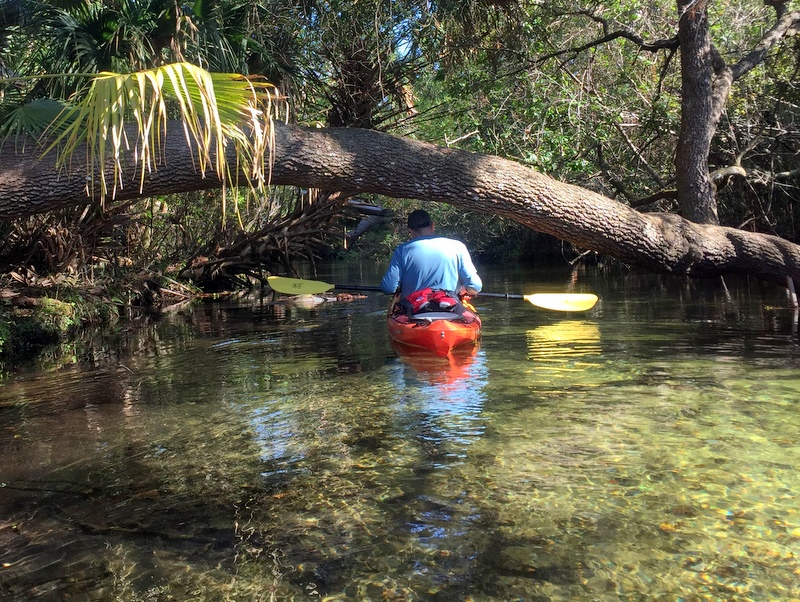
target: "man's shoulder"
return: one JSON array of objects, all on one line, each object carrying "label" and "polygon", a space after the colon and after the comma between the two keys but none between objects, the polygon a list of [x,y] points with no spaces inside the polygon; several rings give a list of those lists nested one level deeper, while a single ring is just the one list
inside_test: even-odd
[{"label": "man's shoulder", "polygon": [[[444,236],[434,234],[429,236],[416,239],[421,241],[424,240],[430,241],[435,244],[455,245],[463,245],[463,242],[457,239],[452,238]],[[414,242],[413,240],[408,242]]]},{"label": "man's shoulder", "polygon": [[461,240],[447,237],[439,237],[443,240],[442,244],[448,245],[452,247],[456,247],[466,249],[466,245]]},{"label": "man's shoulder", "polygon": [[418,248],[421,249],[434,247],[441,248],[466,248],[463,242],[455,239],[434,234],[429,236],[418,237],[403,243],[397,248],[402,250]]}]

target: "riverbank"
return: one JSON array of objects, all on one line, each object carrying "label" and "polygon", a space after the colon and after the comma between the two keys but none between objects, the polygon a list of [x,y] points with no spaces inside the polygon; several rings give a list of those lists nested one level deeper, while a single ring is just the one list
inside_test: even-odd
[{"label": "riverbank", "polygon": [[115,325],[121,318],[129,318],[132,312],[143,314],[168,310],[172,307],[184,304],[202,295],[201,291],[162,275],[141,270],[134,273],[119,275],[113,279],[89,280],[74,276],[60,275],[43,278],[15,273],[0,275],[0,358],[7,361],[30,359],[46,347],[60,344],[76,336],[81,329]]}]

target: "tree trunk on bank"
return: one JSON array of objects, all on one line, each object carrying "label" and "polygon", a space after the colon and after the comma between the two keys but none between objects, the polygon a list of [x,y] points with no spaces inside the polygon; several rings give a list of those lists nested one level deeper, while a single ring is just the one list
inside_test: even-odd
[{"label": "tree trunk on bank", "polygon": [[706,5],[708,0],[678,0],[678,8],[680,17],[678,37],[680,44],[681,76],[681,125],[676,154],[676,182],[681,215],[694,223],[719,225],[715,190],[709,173],[708,160],[713,135],[718,125],[719,115],[714,112],[713,93],[714,72],[712,49]]},{"label": "tree trunk on bank", "polygon": [[[711,176],[708,161],[711,144],[728,101],[733,84],[763,62],[770,51],[786,38],[797,34],[800,26],[800,11],[788,11],[789,0],[765,0],[764,4],[773,7],[776,13],[776,21],[762,36],[757,45],[732,65],[728,65],[712,43],[707,10],[708,0],[677,0],[679,19],[678,37],[681,56],[681,125],[676,154],[676,186],[682,216],[695,223],[715,225],[719,224],[715,186]],[[739,164],[728,166],[738,171],[734,173],[746,174]]]},{"label": "tree trunk on bank", "polygon": [[[800,247],[778,237],[711,225],[695,224],[673,214],[640,213],[600,194],[555,180],[512,161],[443,147],[362,129],[316,129],[277,124],[272,183],[355,193],[376,193],[390,197],[445,202],[468,210],[507,217],[528,227],[650,271],[704,277],[736,272],[752,274],[785,285],[787,275],[800,282]],[[16,154],[7,144],[0,153],[0,220],[88,202],[83,150],[74,153],[70,175],[56,172],[53,157],[40,158],[35,149]],[[201,179],[187,147],[180,123],[172,123],[164,140],[166,162],[146,178],[140,193],[134,154],[125,157],[130,171],[125,176],[126,187],[116,192],[119,200],[220,187],[221,183],[213,174]]]}]

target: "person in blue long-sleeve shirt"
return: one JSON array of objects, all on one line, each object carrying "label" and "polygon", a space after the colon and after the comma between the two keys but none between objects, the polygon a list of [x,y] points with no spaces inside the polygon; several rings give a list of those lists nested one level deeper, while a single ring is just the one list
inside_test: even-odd
[{"label": "person in blue long-sleeve shirt", "polygon": [[434,225],[429,214],[423,210],[415,210],[409,214],[407,223],[412,239],[400,245],[394,250],[388,269],[381,282],[381,290],[387,294],[393,294],[399,290],[401,298],[408,297],[412,292],[427,288],[446,291],[454,295],[465,294],[475,296],[482,289],[482,281],[474,265],[468,250],[462,242],[435,234]]}]

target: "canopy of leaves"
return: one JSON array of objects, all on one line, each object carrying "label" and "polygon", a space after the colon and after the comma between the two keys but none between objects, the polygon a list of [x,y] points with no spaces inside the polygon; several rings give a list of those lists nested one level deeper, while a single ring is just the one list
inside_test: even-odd
[{"label": "canopy of leaves", "polygon": [[[562,180],[576,183],[646,209],[673,210],[674,156],[680,116],[680,77],[675,40],[679,15],[673,2],[533,3],[504,0],[444,0],[422,3],[412,0],[354,2],[206,0],[184,5],[165,0],[112,2],[95,0],[8,0],[0,5],[0,69],[7,78],[0,88],[0,119],[17,129],[40,120],[42,113],[19,107],[44,98],[79,101],[93,89],[85,75],[104,71],[137,72],[185,61],[215,71],[264,76],[291,99],[291,119],[301,123],[382,129],[438,143],[513,158]],[[797,152],[800,147],[797,119],[799,58],[797,36],[784,39],[734,90],[711,150],[710,169],[739,165],[756,177],[719,179],[722,222],[796,239],[798,200]],[[739,1],[709,4],[713,42],[721,57],[731,63],[751,49],[774,20],[773,5]],[[295,210],[296,195],[273,192],[286,213]],[[488,223],[501,234],[505,226]]]}]

